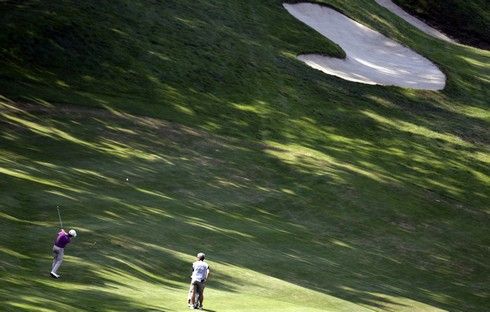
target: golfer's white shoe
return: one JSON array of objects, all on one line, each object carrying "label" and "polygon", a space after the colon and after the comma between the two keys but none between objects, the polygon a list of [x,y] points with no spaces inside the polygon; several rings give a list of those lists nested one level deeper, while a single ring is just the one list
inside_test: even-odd
[{"label": "golfer's white shoe", "polygon": [[57,279],[60,278],[60,275],[53,272],[50,272],[50,276]]}]

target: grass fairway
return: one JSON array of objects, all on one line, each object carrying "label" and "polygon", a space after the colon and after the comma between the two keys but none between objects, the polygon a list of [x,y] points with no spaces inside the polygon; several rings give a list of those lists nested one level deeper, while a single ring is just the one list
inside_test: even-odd
[{"label": "grass fairway", "polygon": [[[279,0],[224,1],[83,1],[0,1],[0,275],[0,311],[184,311],[191,265],[198,250],[206,252],[213,272],[206,291],[205,309],[216,311],[489,311],[490,123],[490,52],[443,42],[427,36],[370,0],[335,0],[323,2],[411,48],[438,64],[448,77],[446,89],[440,92],[417,91],[398,88],[362,85],[321,74],[294,59],[298,53],[318,52],[341,57],[343,52],[289,15]],[[61,281],[48,278],[52,241],[58,228],[56,205],[60,206],[65,226],[77,228],[80,236],[67,248]]]}]

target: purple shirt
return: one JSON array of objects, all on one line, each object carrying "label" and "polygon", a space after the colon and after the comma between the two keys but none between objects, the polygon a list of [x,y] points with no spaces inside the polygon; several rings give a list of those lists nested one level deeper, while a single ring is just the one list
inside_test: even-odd
[{"label": "purple shirt", "polygon": [[54,244],[58,247],[63,248],[69,243],[70,243],[70,238],[68,234],[64,231],[61,231],[59,232]]}]

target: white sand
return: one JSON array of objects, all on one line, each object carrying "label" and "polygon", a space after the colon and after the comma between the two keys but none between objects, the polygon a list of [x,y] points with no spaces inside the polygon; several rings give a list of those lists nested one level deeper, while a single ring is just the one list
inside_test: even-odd
[{"label": "white sand", "polygon": [[375,0],[377,3],[403,19],[423,32],[430,35],[434,37],[448,42],[455,43],[455,41],[451,39],[444,34],[437,30],[431,27],[422,21],[415,17],[409,14],[390,0]]},{"label": "white sand", "polygon": [[339,45],[346,53],[346,59],[331,58],[315,54],[297,56],[299,60],[314,68],[335,76],[351,81],[369,84],[392,85],[416,89],[433,90],[440,90],[444,88],[446,77],[433,63],[413,51],[330,8],[310,3],[301,3],[297,4],[283,4],[287,11],[295,17]]}]

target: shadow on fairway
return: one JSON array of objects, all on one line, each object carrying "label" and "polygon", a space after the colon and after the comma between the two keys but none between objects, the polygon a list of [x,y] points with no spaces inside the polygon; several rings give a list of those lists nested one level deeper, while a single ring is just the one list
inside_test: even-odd
[{"label": "shadow on fairway", "polygon": [[[328,1],[354,18],[409,46],[438,64],[448,75],[448,87],[440,93],[357,85],[324,75],[295,60],[295,54],[320,50],[330,55],[343,56],[338,49],[295,20],[281,7],[282,1],[231,1],[220,5],[207,1],[155,3],[149,4],[112,2],[103,6],[90,1],[51,3],[33,1],[4,12],[3,54],[0,79],[5,94],[34,104],[26,105],[3,99],[0,114],[0,229],[0,291],[2,302],[19,311],[45,308],[147,311],[158,307],[134,301],[147,289],[181,289],[184,298],[190,265],[197,250],[205,250],[216,264],[238,266],[369,307],[395,310],[403,306],[393,298],[406,298],[450,311],[484,311],[487,305],[488,247],[488,147],[488,83],[485,63],[488,57],[477,50],[435,42],[409,27],[397,24],[371,1],[360,6],[349,1]],[[51,242],[58,228],[55,206],[60,204],[66,225],[78,228],[81,237],[68,248],[61,283],[47,278]],[[231,275],[216,273],[209,287],[234,293],[242,284]],[[104,108],[96,110],[67,105],[62,102]]]},{"label": "shadow on fairway", "polygon": [[[467,290],[475,279],[484,261],[479,246],[460,239],[468,229],[475,229],[484,216],[482,211],[464,207],[462,200],[467,187],[448,177],[445,183],[455,189],[454,193],[440,193],[430,188],[429,179],[422,175],[410,177],[410,168],[390,167],[393,163],[405,163],[404,153],[429,161],[438,152],[425,137],[405,141],[406,151],[384,152],[364,139],[351,139],[344,133],[326,145],[307,133],[310,121],[304,118],[305,135],[294,139],[303,142],[300,146],[286,142],[267,144],[217,136],[200,130],[149,118],[115,115],[99,111],[56,111],[44,108],[4,103],[2,130],[2,190],[16,190],[2,193],[5,207],[0,220],[9,237],[24,237],[21,241],[2,240],[2,265],[7,273],[2,279],[4,299],[13,306],[27,305],[31,301],[47,306],[43,298],[49,293],[57,296],[56,302],[76,307],[101,300],[108,303],[100,309],[119,307],[132,310],[145,309],[142,303],[128,303],[128,294],[118,295],[118,286],[137,292],[139,287],[151,289],[181,288],[184,295],[192,256],[199,249],[212,255],[213,262],[247,268],[359,304],[383,309],[403,305],[387,297],[403,297],[435,306],[464,306],[463,297],[478,302]],[[77,227],[81,235],[67,250],[66,275],[63,280],[73,292],[56,286],[47,276],[50,244],[56,231],[57,221],[54,207],[59,204],[67,225]],[[213,289],[232,291],[241,286],[238,279],[216,272],[210,284]],[[13,283],[19,276],[25,283],[40,285],[33,291],[20,291],[16,299],[10,296],[21,286]],[[396,137],[405,135],[390,124],[386,129],[376,125],[376,129]],[[444,291],[445,302],[433,299],[432,293]],[[475,189],[473,195],[484,198],[489,195]],[[422,188],[410,187],[410,180],[421,184]],[[471,167],[479,163],[465,161],[463,165]],[[434,171],[437,166],[431,165],[424,169]],[[449,288],[447,281],[459,280]],[[465,180],[474,185],[481,182]],[[91,287],[101,288],[100,294]]]}]

